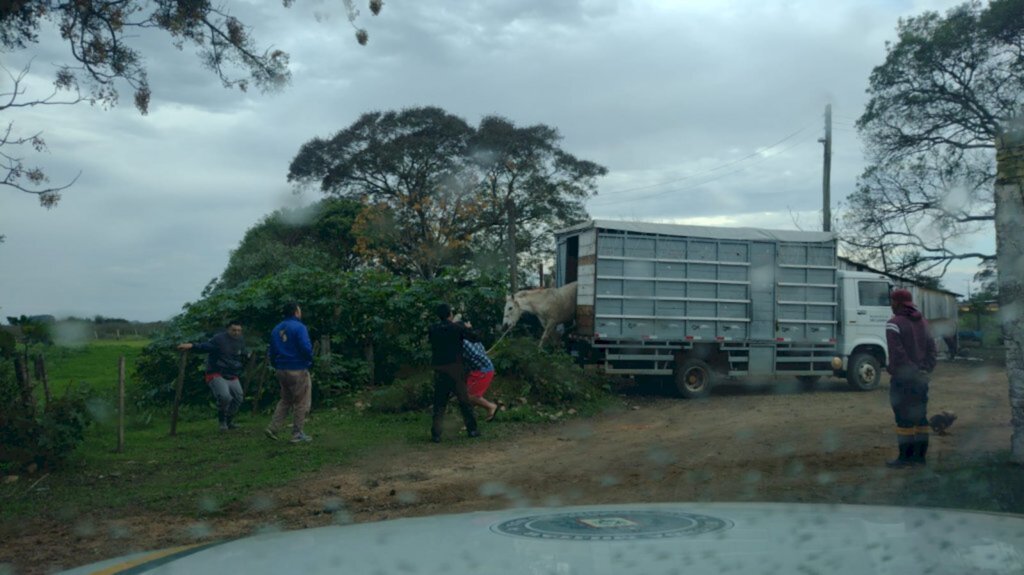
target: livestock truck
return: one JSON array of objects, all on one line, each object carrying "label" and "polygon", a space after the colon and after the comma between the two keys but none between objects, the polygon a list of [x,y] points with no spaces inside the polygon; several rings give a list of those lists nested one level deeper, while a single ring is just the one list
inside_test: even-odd
[{"label": "livestock truck", "polygon": [[718,378],[792,376],[809,385],[824,376],[842,377],[856,390],[876,389],[888,357],[885,336],[891,281],[883,274],[837,270],[836,237],[831,233],[594,220],[556,232],[556,285],[577,282],[576,324],[570,336],[579,361],[600,364],[606,373],[640,377],[651,376],[672,377],[680,395],[690,398],[706,396]]}]

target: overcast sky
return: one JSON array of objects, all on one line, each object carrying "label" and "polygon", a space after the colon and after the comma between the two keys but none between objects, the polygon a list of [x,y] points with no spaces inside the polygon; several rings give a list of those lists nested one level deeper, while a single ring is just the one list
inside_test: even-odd
[{"label": "overcast sky", "polygon": [[[176,50],[162,33],[132,39],[145,52],[153,93],[149,116],[141,116],[131,105],[130,89],[122,91],[122,106],[106,111],[86,105],[29,110],[9,117],[23,133],[43,129],[50,153],[29,159],[47,168],[55,183],[82,174],[55,210],[41,209],[33,196],[0,189],[0,291],[0,315],[52,313],[157,320],[172,317],[221,271],[247,228],[276,208],[319,199],[314,191],[295,197],[286,179],[288,164],[304,141],[343,129],[365,112],[434,104],[475,124],[486,114],[500,114],[521,125],[543,123],[559,128],[566,150],[610,169],[588,206],[592,217],[811,230],[820,228],[823,112],[827,102],[834,108],[833,210],[852,189],[864,162],[853,124],[863,108],[868,74],[884,57],[884,41],[893,39],[898,18],[958,4],[949,0],[730,1],[726,0],[631,1],[601,0],[386,0],[382,15],[373,19],[364,7],[359,23],[371,33],[368,47],[357,45],[340,0],[299,0],[291,9],[271,0],[225,4],[252,28],[258,43],[290,52],[294,82],[282,93],[270,95],[225,90],[213,75],[200,67],[192,49]],[[29,52],[2,56],[10,68],[34,54],[32,86],[44,90],[52,81],[53,63],[65,61],[68,48],[50,31]],[[946,276],[946,287],[962,293],[975,265],[967,262]],[[988,250],[995,240],[983,238],[978,244]]]}]

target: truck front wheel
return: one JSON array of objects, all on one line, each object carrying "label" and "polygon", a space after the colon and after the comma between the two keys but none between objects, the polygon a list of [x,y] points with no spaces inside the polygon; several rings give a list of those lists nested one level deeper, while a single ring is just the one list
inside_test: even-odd
[{"label": "truck front wheel", "polygon": [[875,389],[879,386],[881,375],[881,368],[880,363],[874,355],[867,353],[857,353],[851,357],[846,371],[847,375],[847,381],[852,388],[859,391],[867,391]]},{"label": "truck front wheel", "polygon": [[677,363],[674,377],[677,390],[682,397],[689,399],[706,397],[710,392],[713,382],[713,371],[707,363],[698,359],[688,359]]}]

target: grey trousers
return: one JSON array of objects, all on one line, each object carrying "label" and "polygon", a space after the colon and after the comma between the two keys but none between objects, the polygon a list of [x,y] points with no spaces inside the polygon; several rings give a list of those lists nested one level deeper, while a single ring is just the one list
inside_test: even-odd
[{"label": "grey trousers", "polygon": [[218,415],[223,418],[229,418],[234,416],[237,412],[243,400],[243,391],[238,379],[229,380],[222,377],[216,377],[208,382],[208,384],[213,394],[218,406]]}]

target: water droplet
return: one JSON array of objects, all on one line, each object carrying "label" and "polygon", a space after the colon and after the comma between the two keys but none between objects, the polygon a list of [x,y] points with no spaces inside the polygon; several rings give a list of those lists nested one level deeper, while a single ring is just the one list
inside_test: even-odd
[{"label": "water droplet", "polygon": [[493,497],[507,494],[509,490],[502,482],[486,482],[479,487],[479,492],[482,497]]},{"label": "water droplet", "polygon": [[189,526],[186,531],[189,536],[195,539],[202,539],[211,536],[213,532],[212,528],[206,522],[198,522]]},{"label": "water droplet", "polygon": [[217,501],[212,496],[206,495],[200,498],[198,502],[198,506],[201,511],[205,513],[212,513],[216,512],[219,508]]},{"label": "water droplet", "polygon": [[274,506],[273,500],[268,496],[262,495],[258,495],[251,500],[250,507],[250,511],[263,512],[271,510]]},{"label": "water droplet", "polygon": [[79,537],[88,537],[94,535],[96,531],[95,526],[90,519],[84,519],[75,524],[73,531],[74,534]]}]

